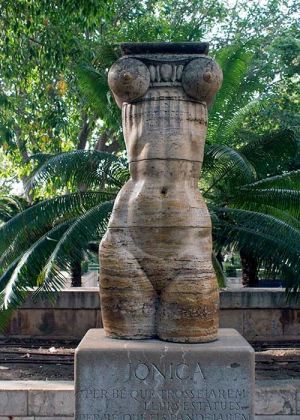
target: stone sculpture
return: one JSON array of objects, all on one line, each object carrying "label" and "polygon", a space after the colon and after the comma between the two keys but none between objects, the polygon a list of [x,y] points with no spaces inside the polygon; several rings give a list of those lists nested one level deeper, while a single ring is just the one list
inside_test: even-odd
[{"label": "stone sculpture", "polygon": [[109,84],[118,105],[122,110],[123,130],[127,149],[131,178],[118,194],[107,232],[100,245],[100,290],[103,324],[107,335],[114,338],[139,339],[154,337],[169,341],[196,343],[214,341],[217,337],[219,292],[211,260],[212,249],[211,222],[206,205],[197,186],[202,163],[207,125],[207,107],[212,101],[222,82],[222,72],[215,61],[207,56],[208,43],[130,43],[120,45],[124,55],[111,67],[108,76]]}]

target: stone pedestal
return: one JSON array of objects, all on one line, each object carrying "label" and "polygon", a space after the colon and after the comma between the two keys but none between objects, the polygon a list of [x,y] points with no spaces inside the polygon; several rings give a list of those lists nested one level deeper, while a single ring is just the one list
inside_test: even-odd
[{"label": "stone pedestal", "polygon": [[218,341],[201,344],[186,344],[170,343],[157,340],[145,340],[135,341],[106,338],[103,329],[91,329],[86,335],[77,349],[75,361],[75,387],[76,397],[75,420],[254,420],[253,400],[254,396],[254,350],[238,332],[232,329],[220,329]]}]

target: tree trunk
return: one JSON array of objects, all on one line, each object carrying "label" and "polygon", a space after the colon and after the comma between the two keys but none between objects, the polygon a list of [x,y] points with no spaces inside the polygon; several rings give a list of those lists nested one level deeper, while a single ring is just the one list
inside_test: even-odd
[{"label": "tree trunk", "polygon": [[88,117],[86,113],[84,113],[82,117],[82,125],[78,138],[77,150],[83,150],[85,149],[88,138],[90,131],[90,126]]},{"label": "tree trunk", "polygon": [[[18,126],[16,127],[15,128],[15,133],[16,143],[21,156],[21,160],[24,165],[26,164],[29,158],[29,155],[27,149],[26,141],[22,140],[21,130]],[[23,184],[24,195],[28,203],[32,204],[33,202],[33,197],[32,193],[27,191],[26,189],[26,185],[29,178],[29,176],[25,175],[21,177],[22,186]]]},{"label": "tree trunk", "polygon": [[216,259],[217,259],[222,269],[223,270],[224,270],[223,263],[224,262],[224,258],[221,252],[222,251],[218,251],[216,255]]},{"label": "tree trunk", "polygon": [[82,285],[81,276],[82,272],[81,267],[81,261],[79,258],[78,260],[74,260],[72,263],[71,270],[71,287],[81,287]]},{"label": "tree trunk", "polygon": [[241,249],[240,252],[241,261],[242,269],[242,283],[244,287],[257,287],[258,285],[258,263],[257,258],[256,258],[250,253],[244,249]]},{"label": "tree trunk", "polygon": [[[113,137],[107,129],[106,131],[102,132],[97,141],[94,149],[97,151],[111,153],[116,152],[120,150],[120,146],[119,142],[115,139]],[[105,143],[112,138],[112,142],[108,145]]]},{"label": "tree trunk", "polygon": [[[82,278],[81,262],[82,258],[78,257],[74,257],[71,266],[71,287],[82,287]],[[87,142],[90,131],[89,119],[86,113],[83,113],[82,118],[82,126],[78,138],[77,150],[84,150]],[[77,189],[81,192],[86,191],[86,184],[79,184]]]}]

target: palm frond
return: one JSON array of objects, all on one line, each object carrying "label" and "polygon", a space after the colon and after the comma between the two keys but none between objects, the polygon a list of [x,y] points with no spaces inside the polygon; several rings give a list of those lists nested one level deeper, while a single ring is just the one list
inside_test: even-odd
[{"label": "palm frond", "polygon": [[276,174],[280,171],[289,169],[288,164],[294,159],[297,154],[299,146],[297,137],[296,137],[294,132],[290,130],[281,130],[274,132],[270,132],[261,136],[253,135],[253,141],[248,140],[246,144],[238,150],[256,167],[254,168],[264,177]]},{"label": "palm frond", "polygon": [[21,212],[25,207],[25,201],[18,197],[6,195],[0,195],[0,221],[1,221],[5,222],[12,218],[15,214]]},{"label": "palm frond", "polygon": [[300,270],[300,231],[281,220],[269,215],[246,210],[226,208],[220,208],[215,211],[218,216],[218,222],[215,223],[213,232],[215,240],[220,240],[223,244],[225,239],[228,243],[234,246],[239,250],[243,248],[251,250],[251,254],[262,260],[271,261],[274,266],[278,267],[282,270],[286,267],[293,268],[296,272]]},{"label": "palm frond", "polygon": [[227,280],[223,270],[219,262],[214,253],[212,255],[212,262],[215,273],[217,278],[218,284],[220,288],[225,288],[226,286],[226,280]]},{"label": "palm frond", "polygon": [[107,81],[107,76],[104,69],[97,69],[89,64],[82,64],[76,67],[76,71],[79,87],[82,92],[87,99],[89,103],[101,117],[108,105],[108,97],[109,89]]},{"label": "palm frond", "polygon": [[221,50],[217,55],[216,58],[222,68],[224,77],[222,86],[216,97],[215,103],[214,104],[210,111],[209,116],[208,139],[211,141],[219,142],[219,135],[222,131],[223,127],[235,113],[235,111],[248,102],[250,92],[247,90],[241,94],[242,89],[253,54],[246,46],[239,46],[230,46]]},{"label": "palm frond", "polygon": [[300,190],[294,190],[275,188],[261,188],[261,189],[246,187],[241,187],[236,193],[233,199],[234,202],[243,208],[247,208],[250,205],[254,206],[256,204],[259,211],[261,205],[266,205],[274,207],[281,210],[286,211],[296,218],[299,218],[300,214]]},{"label": "palm frond", "polygon": [[[297,229],[300,229],[300,219],[297,218],[290,214],[288,211],[282,210],[268,204],[263,204],[251,203],[250,200],[247,204],[247,210],[259,212],[261,213],[270,215],[280,220]],[[232,207],[234,207],[234,203],[233,202]]]},{"label": "palm frond", "polygon": [[272,188],[276,189],[281,188],[291,190],[295,190],[300,191],[300,170],[294,170],[296,171],[291,171],[278,175],[270,177],[265,178],[248,185],[244,186],[244,188],[257,189],[261,189]]},{"label": "palm frond", "polygon": [[14,260],[1,275],[0,278],[0,309],[3,305],[3,300],[1,302],[1,297],[3,298],[4,296],[4,291],[11,277],[11,276],[20,260],[21,256],[20,256]]},{"label": "palm frond", "polygon": [[232,185],[237,183],[242,184],[252,182],[255,180],[256,176],[255,170],[249,161],[238,151],[226,145],[212,144],[206,144],[205,149],[203,168],[203,176],[209,178],[213,177],[209,187],[203,194],[204,194],[211,190],[213,186],[217,186],[220,181],[232,181]]},{"label": "palm frond", "polygon": [[0,278],[0,331],[3,331],[9,321],[14,310],[23,303],[29,291],[37,285],[36,282],[37,275],[41,268],[45,262],[45,258],[55,244],[58,238],[71,222],[70,222],[57,226],[37,241],[21,256],[16,259],[5,271]]},{"label": "palm frond", "polygon": [[36,240],[37,235],[43,235],[45,231],[50,229],[54,226],[65,221],[82,214],[91,208],[102,202],[116,198],[115,194],[106,192],[84,192],[80,193],[76,193],[60,196],[47,200],[41,202],[29,208],[17,215],[0,227],[0,253],[3,253],[9,244],[13,242],[16,237],[22,246],[19,250],[20,253],[24,252],[24,241],[29,245],[32,240]]},{"label": "palm frond", "polygon": [[222,141],[228,143],[232,144],[234,139],[238,135],[245,120],[249,115],[260,112],[265,106],[265,101],[261,99],[256,99],[249,102],[235,111],[231,118],[224,122],[222,129],[222,131],[218,133],[218,142],[222,143]]},{"label": "palm frond", "polygon": [[88,243],[95,240],[100,241],[106,230],[109,217],[113,207],[113,201],[102,203],[88,211],[77,219],[63,234],[60,238],[48,259],[38,279],[40,286],[36,293],[45,292],[47,293],[60,290],[65,281],[62,270],[70,269],[73,260],[76,255],[80,256],[83,250],[87,248]]},{"label": "palm frond", "polygon": [[58,185],[65,186],[68,182],[72,182],[77,185],[82,184],[89,186],[104,187],[107,182],[116,188],[120,188],[123,184],[124,172],[128,172],[123,162],[115,156],[105,152],[77,150],[70,152],[62,153],[52,157],[43,164],[39,168],[28,181],[26,188],[28,191],[37,187],[41,187],[51,181],[55,180]]},{"label": "palm frond", "polygon": [[[0,291],[3,292],[3,299],[1,309],[8,309],[12,307],[20,305],[29,290],[37,286],[37,278],[51,252],[55,247],[57,242],[61,236],[73,221],[68,221],[57,226],[45,234],[26,251],[14,266],[12,271],[10,266],[0,278]],[[9,281],[6,280],[9,275]]]},{"label": "palm frond", "polygon": [[[14,238],[7,246],[5,250],[0,254],[0,275],[10,266],[12,262],[20,256],[22,252],[25,252],[26,250],[30,245],[30,243],[32,243],[37,239],[40,237],[40,233],[35,236],[32,235],[29,242],[26,238],[21,238],[21,233],[18,233]],[[45,229],[46,232],[49,229]]]}]

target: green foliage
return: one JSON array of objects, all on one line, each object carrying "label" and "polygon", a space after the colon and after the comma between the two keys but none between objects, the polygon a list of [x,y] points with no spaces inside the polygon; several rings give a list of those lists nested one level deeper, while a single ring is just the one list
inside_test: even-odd
[{"label": "green foliage", "polygon": [[24,210],[26,206],[27,203],[22,198],[15,196],[4,195],[0,195],[0,224],[1,226],[1,222],[6,222],[10,219],[16,214]]},{"label": "green foliage", "polygon": [[226,286],[226,277],[220,264],[214,253],[213,252],[212,258],[212,262],[215,273],[217,278],[218,284],[220,288],[225,288]]},{"label": "green foliage", "polygon": [[77,256],[81,256],[83,251],[87,250],[88,244],[92,241],[99,241],[106,231],[108,219],[113,207],[113,201],[98,204],[81,216],[63,233],[52,252],[48,257],[46,262],[38,274],[38,283],[40,286],[37,292],[50,292],[61,289],[65,282],[65,278],[62,274],[62,270],[70,269],[72,261]]},{"label": "green foliage", "polygon": [[299,116],[288,120],[283,105],[274,110],[274,101],[281,102],[282,95],[276,86],[274,91],[266,91],[257,98],[257,92],[260,88],[259,81],[255,83],[249,71],[253,58],[253,45],[248,43],[242,50],[228,47],[220,55],[220,61],[225,69],[230,67],[230,72],[224,80],[226,90],[221,90],[210,113],[208,136],[203,167],[203,178],[200,183],[204,196],[208,201],[212,215],[214,246],[218,251],[223,248],[242,250],[255,257],[259,265],[267,268],[271,273],[277,273],[285,280],[288,290],[298,290],[300,286],[297,273],[300,269],[298,238],[300,224],[299,211],[300,205],[298,164],[299,144]]},{"label": "green foliage", "polygon": [[[7,1],[0,3],[0,75],[0,175],[9,182],[22,181],[28,202],[4,196],[0,198],[0,295],[0,305],[4,310],[0,319],[6,319],[12,309],[21,302],[29,288],[38,286],[39,293],[57,290],[64,285],[63,271],[70,268],[73,259],[99,241],[104,233],[114,197],[129,176],[124,154],[120,114],[108,89],[106,73],[119,54],[117,43],[125,41],[197,41],[203,38],[211,40],[212,50],[224,71],[224,82],[210,111],[208,133],[202,179],[199,183],[210,208],[214,229],[214,246],[217,251],[223,247],[248,248],[259,258],[259,262],[276,270],[286,279],[289,290],[297,290],[299,285],[295,272],[299,267],[299,177],[300,162],[299,145],[299,30],[296,1],[237,2],[232,7],[225,2],[212,0],[129,0],[61,2],[60,1]],[[214,256],[212,260],[221,286],[225,285],[224,273]]]},{"label": "green foliage", "polygon": [[[26,189],[30,191],[38,187],[40,188],[44,187],[49,183],[55,184],[56,188],[63,186],[76,187],[83,184],[85,188],[104,188],[109,186],[111,190],[120,188],[128,177],[128,173],[127,166],[122,161],[115,156],[104,152],[79,150],[60,154],[55,156],[51,156],[39,165],[27,182]],[[85,167],[84,171],[80,170]]]},{"label": "green foliage", "polygon": [[300,265],[300,230],[295,228],[275,217],[261,213],[237,209],[224,208],[215,210],[218,217],[218,221],[214,226],[214,237],[222,242],[229,240],[231,244],[236,245],[238,249],[247,249],[260,260],[264,260],[270,262],[273,267],[280,269],[283,275],[286,268],[289,268],[296,276]]},{"label": "green foliage", "polygon": [[207,144],[205,148],[205,157],[203,169],[207,178],[212,179],[208,189],[203,191],[203,195],[205,196],[213,189],[216,184],[219,184],[226,176],[226,181],[231,180],[230,186],[232,186],[237,183],[240,185],[254,181],[256,178],[256,173],[255,169],[247,159],[238,151],[226,145],[214,144],[211,145]]}]

